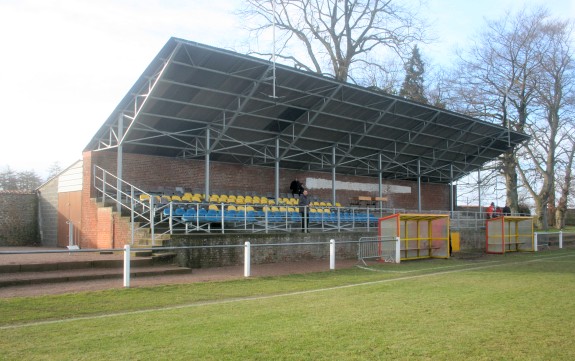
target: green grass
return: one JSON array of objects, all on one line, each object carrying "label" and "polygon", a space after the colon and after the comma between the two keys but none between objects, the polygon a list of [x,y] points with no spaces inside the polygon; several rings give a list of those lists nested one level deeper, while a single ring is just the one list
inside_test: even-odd
[{"label": "green grass", "polygon": [[534,254],[528,253],[487,256],[474,260],[437,260],[405,262],[399,265],[377,265],[368,270],[360,268],[313,274],[219,282],[0,300],[0,360],[360,360],[453,360],[571,360],[575,358],[575,250],[562,250]]}]

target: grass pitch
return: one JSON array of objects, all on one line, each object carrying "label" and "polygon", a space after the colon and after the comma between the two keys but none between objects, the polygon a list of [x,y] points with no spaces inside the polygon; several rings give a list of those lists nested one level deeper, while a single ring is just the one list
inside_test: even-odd
[{"label": "grass pitch", "polygon": [[398,265],[383,264],[332,272],[231,281],[143,288],[0,300],[0,360],[349,360],[453,360],[575,360],[575,249],[544,252],[486,256],[472,260],[428,260],[404,262]]}]

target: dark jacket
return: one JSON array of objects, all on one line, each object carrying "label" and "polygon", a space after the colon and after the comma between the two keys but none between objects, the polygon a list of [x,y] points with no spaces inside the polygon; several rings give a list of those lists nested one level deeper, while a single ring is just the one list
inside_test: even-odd
[{"label": "dark jacket", "polygon": [[308,207],[310,202],[308,196],[302,194],[301,196],[300,194],[299,201],[300,213],[302,213],[302,215],[305,211],[305,207]]}]

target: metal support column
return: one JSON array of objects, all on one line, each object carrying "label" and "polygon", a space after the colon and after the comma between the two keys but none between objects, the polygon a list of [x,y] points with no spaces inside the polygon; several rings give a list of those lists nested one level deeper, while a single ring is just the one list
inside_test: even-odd
[{"label": "metal support column", "polygon": [[276,138],[275,153],[275,174],[274,178],[275,192],[275,198],[276,204],[279,204],[279,188],[280,166],[280,141],[279,137]]},{"label": "metal support column", "polygon": [[481,176],[480,169],[478,169],[478,179],[477,183],[478,187],[478,203],[479,203],[478,208],[478,212],[480,219],[481,217],[482,213],[482,209],[481,190]]},{"label": "metal support column", "polygon": [[210,140],[211,134],[209,126],[206,130],[205,151],[206,149],[205,160],[205,187],[204,191],[206,199],[206,200],[209,199],[210,189]]},{"label": "metal support column", "polygon": [[421,168],[420,159],[418,159],[417,164],[417,177],[418,197],[418,212],[420,212],[420,214],[422,210],[421,191]]},{"label": "metal support column", "polygon": [[449,193],[450,201],[450,209],[451,217],[453,217],[454,207],[454,198],[455,194],[453,186],[453,164],[451,164],[450,167],[450,189]]},{"label": "metal support column", "polygon": [[332,204],[335,206],[337,200],[336,197],[336,149],[334,145],[332,148]]},{"label": "metal support column", "polygon": [[117,187],[116,202],[117,212],[121,212],[122,192],[121,193],[122,187],[122,180],[123,176],[122,172],[123,166],[123,148],[122,141],[124,128],[123,130],[123,114],[119,114],[118,121],[118,139],[119,139],[117,151],[117,170],[116,174],[117,178],[117,184],[116,189]]},{"label": "metal support column", "polygon": [[[383,187],[382,183],[383,179],[382,172],[383,172],[382,167],[382,155],[380,152],[378,155],[379,166],[378,164],[378,195],[381,199],[383,196]],[[383,207],[383,202],[379,200],[379,205],[380,213],[381,215],[381,210]]]}]

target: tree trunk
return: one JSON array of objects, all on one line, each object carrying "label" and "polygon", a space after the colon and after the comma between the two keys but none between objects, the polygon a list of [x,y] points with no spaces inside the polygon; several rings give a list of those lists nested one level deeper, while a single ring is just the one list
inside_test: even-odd
[{"label": "tree trunk", "polygon": [[510,208],[512,213],[514,214],[518,213],[519,208],[518,205],[518,177],[516,171],[516,160],[514,155],[512,151],[511,151],[504,154],[503,161],[503,171],[505,179],[506,193],[506,203]]}]

